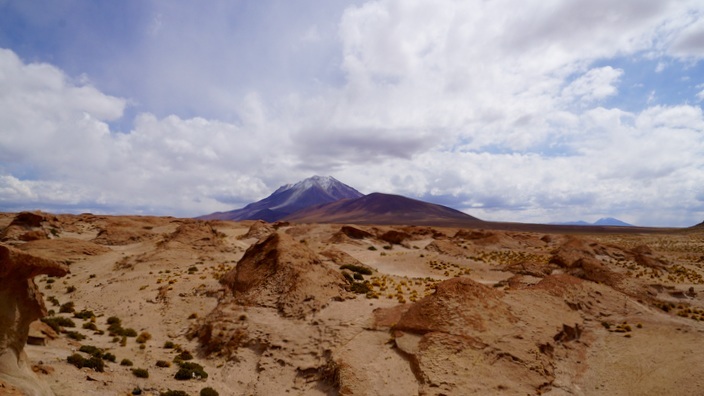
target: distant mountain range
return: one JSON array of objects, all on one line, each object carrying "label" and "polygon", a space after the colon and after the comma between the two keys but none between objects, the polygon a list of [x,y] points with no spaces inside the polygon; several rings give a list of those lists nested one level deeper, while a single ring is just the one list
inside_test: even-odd
[{"label": "distant mountain range", "polygon": [[405,224],[410,225],[466,225],[479,223],[483,221],[454,209],[397,195],[377,193],[366,195],[332,177],[315,176],[293,184],[284,185],[269,196],[259,201],[249,204],[243,208],[225,212],[218,212],[199,217],[204,220],[261,220],[272,222],[280,220],[307,223]]},{"label": "distant mountain range", "polygon": [[243,208],[225,212],[216,212],[198,218],[205,220],[232,220],[236,221],[247,220],[263,220],[269,222],[275,222],[302,209],[317,205],[333,202],[343,199],[351,199],[363,197],[362,193],[330,176],[315,176],[296,183],[282,186],[269,196],[259,201],[249,204]]},{"label": "distant mountain range", "polygon": [[568,222],[549,223],[555,225],[567,225],[590,226],[617,226],[632,227],[633,225],[627,223],[615,218],[607,217],[609,218],[602,218],[593,223],[586,222],[581,220]]}]

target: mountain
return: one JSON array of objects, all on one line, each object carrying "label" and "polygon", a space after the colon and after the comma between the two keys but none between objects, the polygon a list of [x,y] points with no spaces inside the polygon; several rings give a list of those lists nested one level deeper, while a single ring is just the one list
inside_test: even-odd
[{"label": "mountain", "polygon": [[218,212],[199,217],[204,220],[263,220],[269,222],[278,221],[286,216],[302,209],[317,205],[333,202],[343,199],[354,199],[364,196],[360,192],[330,176],[314,176],[294,184],[289,184],[282,186],[269,196],[259,201],[249,204],[243,208],[226,212]]},{"label": "mountain", "polygon": [[448,226],[475,225],[483,221],[467,214],[441,205],[433,204],[397,195],[378,193],[374,193],[357,198],[343,200],[307,208],[285,217],[283,220],[304,223],[341,223],[364,224],[387,224]]},{"label": "mountain", "polygon": [[609,218],[601,218],[594,223],[590,223],[582,220],[576,221],[567,222],[549,223],[556,225],[566,225],[589,226],[618,226],[633,227],[633,225],[624,222],[615,218],[607,217]]},{"label": "mountain", "polygon": [[609,218],[602,218],[593,223],[594,225],[609,226],[634,226],[632,225],[624,222],[615,218]]}]

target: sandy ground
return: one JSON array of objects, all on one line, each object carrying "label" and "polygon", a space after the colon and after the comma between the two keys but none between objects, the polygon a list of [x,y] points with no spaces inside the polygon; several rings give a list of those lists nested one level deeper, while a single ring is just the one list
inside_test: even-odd
[{"label": "sandy ground", "polygon": [[[52,314],[73,319],[76,325],[43,345],[28,345],[25,351],[39,373],[57,395],[127,395],[138,389],[145,395],[157,395],[170,389],[196,395],[207,386],[224,395],[398,395],[481,394],[626,395],[701,394],[704,380],[699,374],[704,364],[704,310],[704,280],[704,231],[581,234],[575,237],[625,252],[645,244],[668,265],[659,271],[608,252],[596,259],[621,279],[616,285],[585,280],[577,291],[557,292],[562,289],[533,288],[546,274],[516,274],[513,264],[526,263],[544,267],[567,237],[539,232],[493,231],[491,239],[452,239],[459,229],[437,229],[446,236],[433,249],[434,237],[409,233],[403,244],[392,244],[379,239],[334,238],[341,225],[283,225],[277,232],[286,233],[317,254],[334,247],[374,270],[372,275],[363,275],[372,292],[354,295],[350,293],[301,318],[284,317],[273,308],[233,303],[218,279],[233,268],[257,238],[241,239],[253,223],[206,222],[171,218],[76,216],[61,216],[45,228],[55,228],[48,241],[4,241],[32,253],[68,263],[71,273],[64,278],[37,277],[36,281]],[[452,309],[447,318],[428,318],[427,332],[401,331],[394,327],[406,310],[426,296],[432,296],[439,281],[466,276],[496,293],[496,304],[478,326],[482,299],[447,300]],[[239,346],[206,355],[202,342],[187,335],[209,323],[223,333],[241,331],[246,333]],[[116,355],[116,362],[107,362],[104,373],[72,366],[66,359],[83,345],[92,345]],[[207,379],[175,380],[178,365],[173,361],[180,351],[189,351],[208,374]],[[143,344],[128,336],[124,344],[108,332],[107,318],[119,317],[123,327],[151,335]],[[570,341],[554,341],[563,326],[579,324],[581,336]],[[89,309],[95,316],[91,319],[74,318],[74,313],[59,313],[61,305],[72,301],[76,312]],[[341,272],[336,263],[320,254],[322,265]],[[136,378],[132,368],[148,369],[149,378]],[[358,227],[373,233],[402,227]],[[466,331],[444,323],[469,321]],[[0,227],[6,227],[13,217],[8,214],[0,217]],[[70,330],[84,335],[83,341],[69,338]],[[558,274],[569,270],[550,267],[548,273]],[[627,332],[614,331],[625,322],[630,326]],[[157,367],[157,361],[168,362],[170,367]],[[132,366],[120,365],[121,360],[130,359]],[[659,306],[669,303],[672,307],[666,312]],[[548,343],[554,350],[539,350]],[[86,329],[92,321],[98,330]],[[176,347],[164,348],[168,341]]]}]

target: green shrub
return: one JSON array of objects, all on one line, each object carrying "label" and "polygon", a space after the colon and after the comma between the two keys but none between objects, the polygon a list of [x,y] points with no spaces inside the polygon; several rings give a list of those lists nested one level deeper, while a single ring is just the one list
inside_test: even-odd
[{"label": "green shrub", "polygon": [[357,294],[365,294],[368,292],[373,291],[373,290],[369,283],[365,281],[366,282],[356,282],[352,284],[351,283],[350,290],[353,292]]},{"label": "green shrub", "polygon": [[133,375],[139,378],[149,378],[149,374],[147,369],[139,368],[134,368],[130,371],[132,371]]},{"label": "green shrub", "polygon": [[76,291],[76,287],[74,286],[67,286],[66,291],[66,293],[72,293]]},{"label": "green shrub", "polygon": [[109,325],[118,324],[116,325],[121,325],[121,321],[118,317],[112,316],[107,319],[107,324]]},{"label": "green shrub", "polygon": [[180,367],[174,378],[178,380],[189,380],[195,378],[200,378],[205,379],[209,376],[204,370],[202,366],[196,363],[192,362],[183,362],[178,364]]},{"label": "green shrub", "polygon": [[356,280],[362,280],[363,282],[364,278],[363,275],[359,273],[354,273],[353,275],[353,279]]},{"label": "green shrub", "polygon": [[108,353],[104,353],[104,354],[102,357],[104,360],[112,362],[116,362],[116,357],[114,354],[107,352]]},{"label": "green shrub", "polygon": [[120,363],[121,366],[133,366],[133,362],[131,360],[124,358],[126,359],[122,359],[122,361]]},{"label": "green shrub", "polygon": [[68,363],[73,365],[79,369],[83,367],[83,364],[85,360],[85,358],[79,354],[75,353],[67,357],[67,361]]},{"label": "green shrub", "polygon": [[69,363],[80,369],[84,367],[90,368],[97,372],[104,372],[104,363],[102,359],[98,357],[92,356],[88,359],[83,358],[80,354],[73,354],[66,358]]},{"label": "green shrub", "polygon": [[163,348],[168,349],[172,349],[176,346],[175,345],[172,341],[166,341],[164,344]]},{"label": "green shrub", "polygon": [[84,362],[84,367],[92,368],[94,371],[99,372],[104,372],[104,361],[100,358],[93,356]]},{"label": "green shrub", "polygon": [[83,319],[85,320],[90,319],[95,316],[93,312],[88,310],[85,310],[85,309],[79,312],[75,313],[74,312],[74,317],[77,318]]},{"label": "green shrub", "polygon": [[45,317],[40,320],[50,326],[53,330],[57,332],[61,332],[61,327],[75,327],[75,323],[71,319],[63,317],[57,316],[51,317]]},{"label": "green shrub", "polygon": [[66,333],[69,338],[79,341],[83,340],[87,337],[86,336],[76,331],[70,331]]},{"label": "green shrub", "polygon": [[182,361],[192,360],[193,358],[193,356],[189,351],[185,350],[178,354],[175,359]]},{"label": "green shrub", "polygon": [[62,313],[72,313],[75,311],[74,304],[72,301],[68,301],[70,302],[65,303],[60,306],[59,312]]},{"label": "green shrub", "polygon": [[179,390],[167,390],[169,391],[162,392],[161,391],[160,396],[188,396],[188,395],[185,391]]},{"label": "green shrub", "polygon": [[102,357],[103,355],[103,350],[100,348],[90,345],[82,345],[79,349],[80,352],[84,352],[90,354],[91,356]]},{"label": "green shrub", "polygon": [[216,390],[211,387],[207,387],[200,390],[200,396],[219,396],[219,394]]},{"label": "green shrub", "polygon": [[50,296],[46,298],[48,299],[47,300],[52,303],[53,306],[59,306],[60,304],[58,300],[55,296]]},{"label": "green shrub", "polygon": [[82,325],[83,330],[84,329],[92,330],[94,331],[98,331],[98,329],[95,323],[91,322],[87,322]]},{"label": "green shrub", "polygon": [[135,337],[137,336],[137,332],[134,329],[130,328],[126,328],[128,329],[124,329],[122,336],[123,335],[127,337]]},{"label": "green shrub", "polygon": [[377,248],[373,246],[369,246],[367,249],[371,251],[376,251],[377,249]]},{"label": "green shrub", "polygon": [[167,361],[162,360],[158,360],[156,363],[156,366],[159,367],[163,368],[167,368],[171,366],[171,363]]}]

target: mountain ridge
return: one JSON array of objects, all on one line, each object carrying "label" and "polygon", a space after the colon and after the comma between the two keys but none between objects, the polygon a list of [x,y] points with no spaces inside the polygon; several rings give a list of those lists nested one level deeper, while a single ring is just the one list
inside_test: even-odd
[{"label": "mountain ridge", "polygon": [[196,218],[203,220],[231,220],[235,221],[250,220],[263,220],[269,222],[275,222],[290,214],[302,209],[315,205],[333,202],[341,199],[356,198],[363,196],[360,192],[330,176],[314,176],[292,184],[287,184],[280,187],[267,197],[261,200],[249,204],[242,208],[224,212],[217,212],[202,216]]},{"label": "mountain ridge", "polygon": [[355,199],[346,199],[326,204],[313,206],[282,218],[286,221],[305,223],[337,223],[403,225],[476,225],[484,223],[484,221],[460,211],[444,206],[402,196],[375,192]]}]

